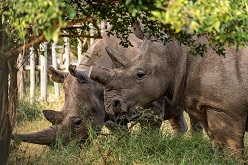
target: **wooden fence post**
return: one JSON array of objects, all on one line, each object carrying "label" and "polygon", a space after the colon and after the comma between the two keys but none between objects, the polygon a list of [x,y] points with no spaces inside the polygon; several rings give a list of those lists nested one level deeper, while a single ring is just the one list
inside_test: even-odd
[{"label": "wooden fence post", "polygon": [[[56,43],[53,43],[52,46],[52,63],[53,67],[57,70],[58,69],[57,58],[56,45],[57,47]],[[60,92],[59,88],[59,84],[55,82],[54,83],[55,97],[56,101],[60,100],[59,99]]]},{"label": "wooden fence post", "polygon": [[19,98],[23,98],[24,97],[26,93],[24,79],[24,65],[23,67],[24,62],[22,53],[19,53],[19,55],[17,61],[17,65],[18,69],[17,78],[18,92]]},{"label": "wooden fence post", "polygon": [[81,39],[78,38],[77,40],[78,40],[77,50],[78,58],[78,66],[80,64],[82,57],[82,44],[83,46]]},{"label": "wooden fence post", "polygon": [[47,101],[47,43],[45,42],[41,44],[40,45],[41,51],[42,53],[40,55],[40,93],[41,91],[40,96],[40,100],[45,101]]},{"label": "wooden fence post", "polygon": [[65,69],[68,73],[68,68],[70,64],[70,45],[69,38],[68,37],[64,37],[64,41],[65,51],[64,56],[65,54]]},{"label": "wooden fence post", "polygon": [[108,21],[106,27],[107,25],[107,30],[110,26],[110,23]]},{"label": "wooden fence post", "polygon": [[102,21],[101,24],[101,32],[104,32],[106,29],[106,21]]},{"label": "wooden fence post", "polygon": [[[90,36],[94,36],[94,27],[91,23],[90,26]],[[90,38],[90,45],[94,42],[94,38]]]},{"label": "wooden fence post", "polygon": [[35,57],[34,48],[32,47],[30,47],[30,101],[33,102],[34,102],[35,96]]}]

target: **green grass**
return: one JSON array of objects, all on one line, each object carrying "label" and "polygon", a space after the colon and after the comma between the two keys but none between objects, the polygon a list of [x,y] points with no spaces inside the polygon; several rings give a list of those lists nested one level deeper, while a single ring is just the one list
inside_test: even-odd
[{"label": "green grass", "polygon": [[[210,142],[205,133],[192,135],[190,131],[183,135],[173,135],[167,120],[164,122],[160,130],[140,129],[139,124],[133,127],[129,130],[123,129],[119,131],[111,132],[105,127],[102,130],[101,134],[97,136],[97,134],[94,130],[90,129],[90,137],[86,143],[80,146],[73,140],[68,146],[64,147],[58,143],[54,148],[39,145],[12,141],[9,162],[10,165],[29,165],[36,164],[45,165],[100,165],[104,164],[123,165],[175,165],[186,165],[191,164],[202,165],[209,164],[213,165],[220,164],[248,164],[248,135],[245,136],[245,153],[244,160],[237,159],[229,156],[224,156],[216,151],[212,150]],[[52,109],[59,110],[63,105],[63,98],[58,102],[51,102],[47,103],[43,102],[37,102],[30,104],[26,101],[20,102],[19,112],[21,109],[22,113],[19,118],[15,128],[13,133],[25,133],[40,130],[49,126],[50,124],[45,118],[40,116],[42,109]]]},{"label": "green grass", "polygon": [[[13,142],[11,154],[9,160],[9,164],[45,164],[54,165],[58,164],[65,165],[80,165],[105,164],[122,165],[126,164],[135,165],[151,165],[176,164],[180,165],[187,164],[241,164],[241,160],[222,155],[212,150],[211,145],[206,135],[196,134],[194,136],[189,132],[183,135],[175,135],[171,134],[171,130],[167,130],[168,123],[164,122],[162,130],[158,131],[140,129],[138,125],[128,131],[126,130],[111,132],[107,135],[105,134],[110,132],[105,127],[102,131],[102,135],[97,136],[93,130],[90,130],[90,137],[86,144],[80,146],[73,140],[66,148],[59,145],[53,149],[49,147],[32,144]],[[18,125],[15,131],[20,132],[25,132],[37,130],[47,127],[50,124],[46,121],[42,119],[31,122],[29,121],[22,122],[22,124]],[[247,141],[248,137],[246,135],[246,150],[245,154],[247,159],[248,152]]]},{"label": "green grass", "polygon": [[41,105],[39,102],[30,103],[30,101],[26,99],[23,99],[19,100],[19,103],[17,109],[17,115],[16,113],[17,120],[18,122],[29,121],[33,121],[38,119],[42,117],[43,115],[41,111],[42,106]]}]

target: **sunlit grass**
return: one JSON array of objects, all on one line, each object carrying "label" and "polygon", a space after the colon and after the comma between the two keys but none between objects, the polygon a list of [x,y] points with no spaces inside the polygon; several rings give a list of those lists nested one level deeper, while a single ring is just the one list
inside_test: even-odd
[{"label": "sunlit grass", "polygon": [[[204,165],[205,164],[245,164],[248,159],[248,135],[245,136],[245,154],[244,161],[229,156],[225,156],[213,150],[209,141],[205,133],[192,135],[190,131],[183,135],[174,135],[167,121],[164,122],[160,130],[140,129],[139,124],[133,127],[129,130],[124,129],[122,130],[111,132],[105,126],[102,130],[102,132],[99,136],[93,129],[89,130],[90,137],[86,143],[80,146],[74,140],[65,147],[59,145],[53,149],[47,146],[25,143],[21,143],[12,141],[11,148],[11,153],[9,159],[9,164],[13,164],[17,165],[24,164],[33,165],[31,164],[52,165],[99,165],[105,164],[120,165],[128,164],[133,165],[153,165],[196,164]],[[43,117],[38,117],[33,120],[24,120],[17,122],[14,133],[23,133],[37,131],[52,125]],[[28,104],[30,110],[37,108],[36,110],[49,109],[60,110],[63,105],[63,99],[62,96],[58,102],[51,102],[47,103],[43,102],[36,102],[40,106],[32,107],[34,104]],[[188,117],[186,114],[187,122],[189,121]]]},{"label": "sunlit grass", "polygon": [[[9,164],[46,164],[53,165],[57,164],[66,165],[70,164],[75,165],[90,164],[112,164],[117,165],[128,164],[139,165],[150,164],[154,165],[171,164],[239,164],[241,163],[239,159],[231,158],[228,156],[225,157],[212,150],[210,142],[204,133],[204,135],[199,134],[193,135],[189,132],[183,135],[174,136],[168,128],[167,120],[162,126],[166,131],[140,129],[139,127],[133,128],[129,131],[125,130],[112,132],[108,135],[104,134],[109,132],[105,127],[102,133],[105,133],[97,136],[95,131],[90,128],[90,137],[86,144],[80,146],[74,141],[70,143],[67,147],[63,147],[51,148],[46,146],[24,143],[19,144],[17,143],[12,143],[12,150],[9,161]],[[31,122],[24,122],[17,126],[15,130],[17,132],[26,132],[38,130],[46,127],[50,124],[43,119]],[[246,134],[246,150],[245,155],[248,155],[247,139],[248,138]]]}]

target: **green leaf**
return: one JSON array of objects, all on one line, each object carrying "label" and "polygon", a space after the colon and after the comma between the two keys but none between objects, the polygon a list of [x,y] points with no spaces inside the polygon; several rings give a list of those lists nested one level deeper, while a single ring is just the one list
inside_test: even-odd
[{"label": "green leaf", "polygon": [[76,15],[76,10],[70,6],[68,6],[68,14],[71,19],[75,17]]}]

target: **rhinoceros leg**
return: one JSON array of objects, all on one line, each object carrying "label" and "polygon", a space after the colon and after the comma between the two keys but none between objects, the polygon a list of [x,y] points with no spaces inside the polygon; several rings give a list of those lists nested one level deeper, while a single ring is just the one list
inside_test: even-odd
[{"label": "rhinoceros leg", "polygon": [[229,154],[234,154],[238,156],[239,156],[243,155],[244,149],[244,137],[246,125],[246,118],[248,118],[244,115],[239,115],[239,118],[234,118],[234,117],[219,110],[207,110],[207,123],[203,124],[206,131],[211,141],[212,145],[212,147],[221,150],[225,147],[231,148],[228,151]]},{"label": "rhinoceros leg", "polygon": [[171,126],[175,133],[185,133],[188,129],[187,122],[186,124],[185,118],[182,112],[181,114],[171,119],[169,119],[169,122]]},{"label": "rhinoceros leg", "polygon": [[203,128],[202,124],[193,116],[191,115],[189,115],[190,120],[190,124],[191,128],[193,131],[194,132],[202,132]]},{"label": "rhinoceros leg", "polygon": [[44,145],[49,145],[55,142],[56,136],[56,132],[54,128],[50,127],[47,127],[49,128],[36,132],[22,134],[18,134],[12,135],[12,139],[15,140],[20,140],[24,142],[39,144]]}]

